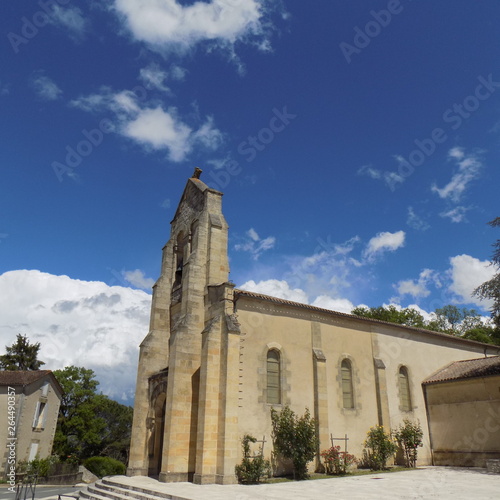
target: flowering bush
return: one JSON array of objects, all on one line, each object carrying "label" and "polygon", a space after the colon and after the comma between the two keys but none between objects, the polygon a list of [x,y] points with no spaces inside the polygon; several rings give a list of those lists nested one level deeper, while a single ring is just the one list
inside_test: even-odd
[{"label": "flowering bush", "polygon": [[300,417],[295,414],[287,405],[279,412],[273,408],[271,408],[272,433],[274,452],[284,458],[292,460],[294,477],[295,479],[302,480],[308,478],[308,462],[312,461],[316,455],[318,443],[316,432],[316,422],[314,418],[311,418],[309,410],[306,408],[304,415]]},{"label": "flowering bush", "polygon": [[365,452],[365,457],[369,467],[373,470],[383,470],[387,468],[387,460],[397,452],[397,445],[392,438],[390,434],[385,432],[384,427],[378,425],[371,428],[368,432],[364,445],[366,449]]},{"label": "flowering bush", "polygon": [[418,451],[417,448],[423,445],[422,437],[424,436],[419,422],[415,423],[412,422],[408,419],[404,419],[403,424],[394,432],[394,436],[404,453],[405,459],[405,466],[411,468],[416,467],[417,455]]},{"label": "flowering bush", "polygon": [[352,455],[345,452],[340,452],[340,446],[333,446],[326,450],[321,453],[321,457],[323,457],[326,471],[327,474],[336,474],[334,475],[346,474],[347,468],[351,465],[357,462],[356,458]]},{"label": "flowering bush", "polygon": [[243,484],[258,484],[264,476],[264,478],[271,476],[270,461],[263,458],[262,454],[255,456],[251,456],[250,449],[250,443],[256,443],[257,439],[247,433],[243,438],[242,442],[243,454],[243,462],[235,467],[235,472],[239,482]]}]

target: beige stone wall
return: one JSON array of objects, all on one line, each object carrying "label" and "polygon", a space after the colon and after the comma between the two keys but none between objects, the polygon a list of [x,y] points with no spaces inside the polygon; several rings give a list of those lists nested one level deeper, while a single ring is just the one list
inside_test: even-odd
[{"label": "beige stone wall", "polygon": [[435,465],[453,465],[485,467],[487,458],[500,458],[500,376],[489,377],[461,380],[425,385],[430,419]]},{"label": "beige stone wall", "polygon": [[[52,385],[49,375],[24,388],[20,386],[14,386],[16,403],[15,448],[15,454],[16,462],[30,459],[30,453],[36,453],[37,458],[44,458],[51,455],[54,436],[56,428],[61,396],[58,390]],[[0,415],[2,419],[2,425],[0,425],[0,443],[2,443],[2,451],[0,457],[0,474],[4,475],[10,450],[4,447],[3,443],[10,443],[9,427],[7,418],[8,400],[8,387],[3,385],[0,389]],[[35,414],[38,404],[44,404],[44,409],[35,427],[33,426]],[[45,382],[49,383],[46,391],[42,389]]]},{"label": "beige stone wall", "polygon": [[[483,355],[484,349],[482,345],[414,330],[291,306],[239,295],[236,306],[242,334],[240,368],[239,434],[249,433],[260,439],[265,435],[267,456],[271,450],[270,404],[266,403],[266,357],[268,349],[275,348],[281,352],[282,366],[282,404],[288,404],[296,412],[302,414],[307,406],[320,420],[321,450],[330,446],[329,435],[342,438],[346,433],[349,437],[348,450],[358,457],[362,456],[363,442],[370,427],[381,423],[388,428],[395,428],[407,417],[414,421],[419,420],[423,428],[425,445],[419,451],[419,464],[431,463],[428,425],[421,383],[425,378],[452,361],[475,358]],[[343,409],[341,362],[345,358],[351,362],[353,375],[354,409]],[[409,375],[411,411],[402,411],[398,381],[399,368],[404,365]],[[322,376],[318,371],[317,350],[323,355],[325,368],[319,367],[326,375],[326,392],[320,387]],[[315,394],[323,395],[321,404],[315,403]],[[495,354],[495,348],[491,346],[491,354]],[[343,441],[334,443],[343,446]],[[324,403],[325,396],[327,400],[326,409]]]}]

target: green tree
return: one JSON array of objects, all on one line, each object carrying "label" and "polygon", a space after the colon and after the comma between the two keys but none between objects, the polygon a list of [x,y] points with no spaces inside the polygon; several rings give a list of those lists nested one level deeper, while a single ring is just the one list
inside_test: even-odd
[{"label": "green tree", "polygon": [[[436,323],[437,331],[441,331],[447,333],[458,336],[462,336],[469,330],[481,327],[482,323],[481,317],[475,309],[460,308],[454,305],[447,305],[442,308],[435,309]],[[432,322],[430,326],[434,326]]]},{"label": "green tree", "polygon": [[[488,299],[493,300],[493,305],[491,309],[491,316],[497,328],[500,329],[500,239],[497,239],[493,246],[494,249],[492,257],[492,264],[497,270],[496,274],[489,280],[482,284],[474,290],[473,295],[482,299]],[[493,227],[500,227],[500,216],[487,223]]]},{"label": "green tree", "polygon": [[96,417],[103,419],[106,424],[100,435],[100,445],[99,454],[113,458],[127,464],[130,445],[133,414],[133,408],[119,403],[102,394],[96,396]]},{"label": "green tree", "polygon": [[92,370],[74,366],[70,366],[60,370],[55,370],[54,374],[64,391],[54,441],[54,453],[60,454],[62,458],[75,457],[80,460],[95,455],[94,450],[100,446],[100,438],[105,429],[105,420],[96,415],[98,408],[97,387],[98,383]]},{"label": "green tree", "polygon": [[128,458],[133,413],[133,409],[114,401],[102,394],[97,393],[99,382],[95,379],[95,375],[92,370],[81,367],[70,366],[53,372],[65,392],[62,400],[54,442],[54,453],[60,454],[63,459],[70,457],[79,461],[95,456],[104,455],[126,462]]},{"label": "green tree", "polygon": [[6,354],[0,356],[0,369],[5,370],[12,370],[16,371],[39,370],[41,366],[45,364],[43,361],[38,360],[38,354],[40,347],[40,343],[29,344],[28,337],[17,333],[17,339],[15,343],[10,346],[6,346]]},{"label": "green tree", "polygon": [[298,417],[287,405],[279,412],[273,408],[271,409],[272,435],[274,449],[276,453],[286,459],[290,459],[293,464],[294,479],[302,480],[308,478],[307,464],[314,459],[318,445],[318,441],[316,431],[316,421],[311,417],[308,409],[306,408],[304,416]]},{"label": "green tree", "polygon": [[480,342],[493,344],[500,345],[500,328],[492,326],[488,326],[482,325],[482,326],[470,329],[463,336],[463,338]]},{"label": "green tree", "polygon": [[400,309],[393,305],[381,306],[368,308],[364,306],[353,309],[350,313],[358,316],[390,322],[407,326],[411,326],[419,328],[426,328],[426,323],[424,317],[416,310],[412,308],[408,308]]},{"label": "green tree", "polygon": [[353,309],[351,313],[358,316],[390,322],[406,326],[421,328],[446,333],[488,343],[495,343],[500,342],[500,332],[483,324],[482,318],[475,309],[460,308],[454,305],[447,305],[442,308],[436,309],[434,313],[434,319],[427,321],[424,318],[418,311],[412,308],[407,308],[399,309],[393,305],[368,308],[364,306]]}]

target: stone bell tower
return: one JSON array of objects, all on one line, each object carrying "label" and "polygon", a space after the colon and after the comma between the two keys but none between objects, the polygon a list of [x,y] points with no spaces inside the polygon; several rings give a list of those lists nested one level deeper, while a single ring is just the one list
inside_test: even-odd
[{"label": "stone bell tower", "polygon": [[233,312],[233,285],[228,282],[228,263],[227,248],[228,226],[222,213],[222,193],[210,188],[200,180],[201,170],[197,168],[187,183],[171,225],[170,239],[163,249],[161,274],[153,289],[150,330],[141,345],[138,371],[128,475],[157,475],[161,481],[193,481],[199,483],[234,483],[234,470],[238,449],[237,422],[238,390],[239,326]]}]

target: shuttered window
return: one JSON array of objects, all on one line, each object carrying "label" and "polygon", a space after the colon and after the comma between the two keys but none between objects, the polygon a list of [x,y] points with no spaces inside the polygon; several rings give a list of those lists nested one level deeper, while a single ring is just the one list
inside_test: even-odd
[{"label": "shuttered window", "polygon": [[348,359],[344,359],[341,364],[342,384],[343,406],[345,408],[354,408],[353,384],[352,381],[352,369],[350,361]]},{"label": "shuttered window", "polygon": [[280,354],[277,350],[273,349],[268,351],[267,356],[267,403],[274,404],[281,404],[281,386],[280,381],[281,377],[280,368]]},{"label": "shuttered window", "polygon": [[399,390],[401,409],[404,411],[411,411],[411,401],[410,396],[409,381],[408,372],[406,367],[402,366],[399,371]]},{"label": "shuttered window", "polygon": [[32,427],[40,430],[45,428],[46,421],[47,417],[47,404],[44,402],[37,402],[37,403],[33,420]]}]

